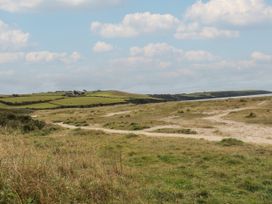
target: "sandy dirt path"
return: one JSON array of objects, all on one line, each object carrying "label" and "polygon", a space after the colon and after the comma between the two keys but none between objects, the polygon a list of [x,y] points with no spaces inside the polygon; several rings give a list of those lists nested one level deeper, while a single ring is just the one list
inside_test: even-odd
[{"label": "sandy dirt path", "polygon": [[[104,128],[98,125],[79,127],[62,123],[54,123],[64,128],[72,129],[76,129],[78,128],[86,130],[91,130],[102,131],[106,133],[115,134],[122,134],[126,135],[129,134],[142,135],[150,137],[179,137],[183,138],[204,139],[210,141],[220,141],[225,138],[235,138],[248,143],[262,144],[266,144],[272,145],[272,127],[261,125],[244,123],[223,118],[232,112],[236,112],[244,110],[248,110],[257,107],[245,107],[247,108],[242,108],[232,109],[212,112],[206,113],[210,115],[202,119],[210,122],[220,134],[213,130],[215,129],[195,128],[191,128],[197,131],[200,134],[194,135],[183,134],[173,133],[158,133],[153,131],[161,129],[168,128],[173,129],[182,128],[181,124],[177,122],[178,118],[172,117],[168,118],[169,122],[170,122],[176,125],[168,125],[158,126],[142,130],[135,131],[131,130],[119,130]],[[126,114],[130,111],[121,111],[123,112],[110,113],[105,116],[109,117],[121,114]],[[266,102],[258,103],[258,107],[264,105]]]},{"label": "sandy dirt path", "polygon": [[106,117],[110,117],[118,115],[122,115],[131,113],[131,111],[121,111],[119,112],[109,113],[104,116]]},{"label": "sandy dirt path", "polygon": [[224,119],[224,117],[231,113],[232,112],[237,112],[239,111],[251,109],[252,108],[241,108],[237,109],[229,110],[225,111],[221,111],[215,114],[216,115],[209,116],[205,118],[206,120],[211,121],[212,124],[216,124],[216,128],[221,132],[230,137],[239,139],[246,142],[261,144],[272,144],[272,127],[270,127],[262,125],[255,124],[251,124]]},{"label": "sandy dirt path", "polygon": [[219,123],[215,126],[221,131],[224,132],[227,136],[212,134],[208,130],[206,134],[205,131],[200,134],[196,135],[181,134],[173,133],[161,133],[151,132],[159,129],[168,128],[181,128],[180,126],[174,125],[161,126],[153,127],[148,129],[136,131],[130,130],[121,130],[109,129],[97,126],[89,126],[79,127],[71,125],[60,123],[55,123],[63,128],[74,129],[79,128],[85,130],[91,130],[102,131],[106,133],[115,134],[125,134],[123,135],[131,134],[142,135],[150,137],[179,137],[183,138],[204,139],[210,141],[220,141],[224,138],[229,138],[229,137],[238,139],[248,143],[263,144],[272,144],[272,128],[258,125],[254,125],[237,122],[223,119],[222,117],[224,117],[234,110],[226,111],[222,113],[205,118],[213,123]]},{"label": "sandy dirt path", "polygon": [[127,135],[130,134],[141,135],[151,137],[175,137],[188,138],[201,139],[205,139],[211,141],[221,141],[223,137],[219,136],[214,136],[192,135],[183,134],[167,133],[159,133],[151,132],[149,131],[153,131],[157,129],[161,129],[163,127],[165,128],[166,126],[162,126],[154,127],[149,129],[136,131],[130,130],[119,130],[103,128],[104,127],[91,126],[77,127],[77,126],[60,123],[54,123],[64,128],[73,129],[77,129],[79,128],[85,130],[91,130],[102,131],[106,133],[115,134],[123,134]]}]

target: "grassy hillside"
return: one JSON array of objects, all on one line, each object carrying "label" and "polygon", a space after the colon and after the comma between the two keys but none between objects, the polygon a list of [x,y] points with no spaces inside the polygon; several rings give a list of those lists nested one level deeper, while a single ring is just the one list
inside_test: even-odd
[{"label": "grassy hillside", "polygon": [[220,98],[231,97],[242,96],[259,95],[264,94],[268,94],[272,93],[268,91],[256,90],[251,90],[247,91],[229,91],[209,92],[201,92],[185,94],[160,94],[150,95],[153,97],[166,100],[169,101],[176,101],[188,100],[207,99]]},{"label": "grassy hillside", "polygon": [[169,101],[179,101],[184,100],[203,99],[218,98],[236,96],[241,96],[261,94],[265,94],[270,92],[262,91],[239,91],[217,92],[205,92],[201,93],[181,94],[172,95],[168,94],[156,95],[152,95],[136,94],[118,91],[99,91],[87,92],[77,96],[71,97],[72,96],[67,96],[66,92],[61,91],[57,92],[39,93],[26,95],[4,96],[0,97],[0,109],[52,109],[74,107],[91,107],[107,105],[120,104],[130,103],[135,104],[141,104],[158,102]]},{"label": "grassy hillside", "polygon": [[64,92],[59,92],[39,93],[28,95],[4,96],[0,97],[0,108],[7,109],[53,109],[57,108],[78,107],[91,107],[95,106],[116,104],[131,103],[145,103],[149,102],[160,101],[158,100],[146,95],[128,93],[124,92],[116,91],[95,91],[93,92],[88,92],[84,94],[78,96],[72,97],[67,96]]},{"label": "grassy hillside", "polygon": [[48,95],[25,95],[27,96],[12,97],[8,97],[2,98],[1,97],[0,102],[5,104],[8,105],[19,105],[32,104],[37,103],[48,102],[63,98],[65,96],[59,95],[54,95],[56,96]]}]

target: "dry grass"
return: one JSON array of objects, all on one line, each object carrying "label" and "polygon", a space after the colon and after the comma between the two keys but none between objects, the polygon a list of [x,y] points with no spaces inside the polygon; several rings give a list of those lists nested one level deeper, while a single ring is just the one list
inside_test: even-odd
[{"label": "dry grass", "polygon": [[85,131],[79,129],[74,131],[60,130],[49,136],[41,137],[28,135],[23,136],[17,133],[6,133],[2,131],[0,135],[0,196],[4,203],[257,203],[268,203],[271,198],[271,183],[272,151],[271,147],[260,147],[237,143],[226,146],[219,144],[203,141],[183,139],[169,139],[149,138],[132,135],[125,136],[107,135],[101,132]]},{"label": "dry grass", "polygon": [[[0,129],[0,203],[40,203],[44,204],[59,203],[175,203],[261,203],[266,204],[272,201],[272,147],[250,145],[231,139],[216,143],[199,140],[176,138],[150,138],[134,135],[109,135],[98,131],[70,130],[58,129],[45,136],[41,136],[35,132],[23,135],[19,132]],[[123,106],[105,107],[90,109],[76,109],[40,111],[33,114],[46,121],[62,121],[75,119],[80,122],[88,122],[104,124],[114,121],[136,122],[140,125],[146,125],[150,126],[169,122],[160,120],[174,116],[178,120],[193,124],[196,119],[205,117],[207,113],[216,110],[224,110],[229,108],[258,105],[263,99],[250,99],[241,101],[236,100],[216,102],[176,103],[153,104],[137,106]],[[130,111],[129,116],[123,115],[115,115],[111,117],[105,117],[106,114],[121,111]],[[213,124],[206,124],[203,120],[202,124],[214,131]]]}]

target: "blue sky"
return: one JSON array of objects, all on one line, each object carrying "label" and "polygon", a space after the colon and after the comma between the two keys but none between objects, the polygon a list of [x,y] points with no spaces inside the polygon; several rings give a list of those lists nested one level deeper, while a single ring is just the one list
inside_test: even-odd
[{"label": "blue sky", "polygon": [[83,89],[93,90],[100,89],[117,89],[126,91],[148,93],[176,93],[197,91],[218,90],[261,89],[272,90],[272,45],[271,41],[272,31],[272,0],[217,0],[201,1],[189,0],[185,1],[177,0],[151,0],[147,1],[139,0],[29,0],[0,0],[0,93],[23,93],[58,90]]}]

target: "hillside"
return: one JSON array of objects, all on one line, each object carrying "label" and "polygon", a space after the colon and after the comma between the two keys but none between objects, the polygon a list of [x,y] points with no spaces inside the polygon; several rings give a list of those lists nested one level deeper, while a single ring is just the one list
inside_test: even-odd
[{"label": "hillside", "polygon": [[208,92],[200,92],[192,93],[186,94],[188,93],[180,94],[154,94],[149,96],[156,98],[157,98],[168,101],[174,101],[193,100],[210,99],[217,98],[236,97],[242,96],[261,95],[266,94],[270,94],[272,93],[268,91],[258,90],[248,90],[246,91],[228,91]]},{"label": "hillside", "polygon": [[267,94],[272,92],[264,91],[234,91],[212,92],[207,92],[184,94],[160,94],[150,95],[129,93],[120,91],[110,90],[105,91],[67,91],[69,92],[62,91],[42,93],[38,93],[17,95],[3,96],[5,95],[0,96],[0,109],[31,109],[35,110],[46,109],[74,108],[85,108],[92,107],[113,105],[124,104],[141,104],[161,102],[172,101],[196,100],[203,99],[208,99],[229,97],[242,96],[246,96],[263,94]]},{"label": "hillside", "polygon": [[123,92],[119,91],[104,91],[82,92],[76,91],[64,92],[63,91],[59,92],[37,93],[32,94],[22,95],[18,95],[4,96],[0,97],[0,108],[5,109],[49,109],[68,108],[72,108],[76,107],[80,108],[85,107],[92,107],[99,106],[120,104],[137,103],[144,103],[155,102],[159,100],[147,95],[136,94]]}]

